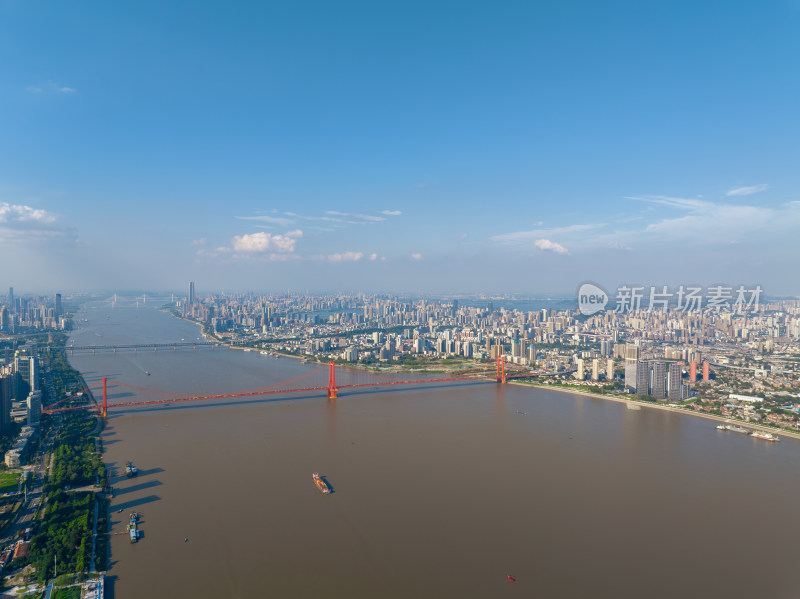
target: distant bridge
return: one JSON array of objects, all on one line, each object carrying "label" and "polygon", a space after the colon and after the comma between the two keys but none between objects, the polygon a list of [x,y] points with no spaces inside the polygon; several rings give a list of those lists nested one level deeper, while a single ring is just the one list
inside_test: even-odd
[{"label": "distant bridge", "polygon": [[90,345],[69,345],[64,348],[71,353],[80,352],[110,352],[115,353],[119,351],[127,351],[150,350],[155,351],[162,350],[195,349],[213,349],[222,345],[221,344],[212,342],[181,342],[177,343],[161,343],[139,344]]}]

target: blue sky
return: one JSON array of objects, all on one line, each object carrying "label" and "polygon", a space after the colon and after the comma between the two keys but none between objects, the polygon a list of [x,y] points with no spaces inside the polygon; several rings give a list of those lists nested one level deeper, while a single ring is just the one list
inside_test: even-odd
[{"label": "blue sky", "polygon": [[2,279],[19,290],[99,288],[183,289],[193,279],[199,290],[350,290],[443,293],[570,293],[586,279],[605,285],[760,284],[771,294],[798,294],[797,232],[800,225],[799,2],[408,2],[391,6],[372,2],[216,3],[54,3],[0,0],[0,247]]}]

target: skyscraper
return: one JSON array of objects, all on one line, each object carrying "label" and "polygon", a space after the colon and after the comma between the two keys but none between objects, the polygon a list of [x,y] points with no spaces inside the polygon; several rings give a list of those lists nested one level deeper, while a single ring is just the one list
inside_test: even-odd
[{"label": "skyscraper", "polygon": [[9,373],[4,375],[0,375],[0,433],[4,433],[9,429],[11,421],[10,416],[12,399],[15,397],[16,387],[16,375]]},{"label": "skyscraper", "polygon": [[662,400],[666,398],[666,365],[662,362],[655,362],[653,365],[652,372],[651,395],[657,400]]},{"label": "skyscraper", "polygon": [[600,359],[595,357],[592,361],[592,370],[591,379],[594,381],[598,381],[600,376]]},{"label": "skyscraper", "polygon": [[710,375],[709,364],[707,360],[706,359],[703,363],[703,380],[706,382],[710,381]]},{"label": "skyscraper", "polygon": [[606,378],[608,381],[612,381],[614,377],[614,361],[613,359],[609,359],[607,360],[606,369]]},{"label": "skyscraper", "polygon": [[696,361],[692,361],[690,367],[690,373],[689,378],[692,383],[696,382],[697,378],[697,363]]},{"label": "skyscraper", "polygon": [[195,284],[192,280],[192,282],[190,282],[189,291],[189,298],[188,300],[191,305],[195,302]]},{"label": "skyscraper", "polygon": [[682,372],[681,365],[677,363],[670,363],[668,368],[667,381],[667,397],[670,402],[676,402],[681,400],[682,392],[681,388],[682,380]]},{"label": "skyscraper", "polygon": [[638,395],[648,395],[650,391],[650,365],[646,362],[639,362],[635,364],[636,382],[636,389],[635,393]]},{"label": "skyscraper", "polygon": [[56,293],[55,296],[55,313],[56,319],[63,315],[62,302],[62,297],[60,293]]},{"label": "skyscraper", "polygon": [[626,364],[635,364],[639,359],[639,347],[633,344],[626,344],[625,349],[625,356]]},{"label": "skyscraper", "polygon": [[12,314],[16,312],[15,308],[15,304],[13,287],[9,287],[8,299],[9,301],[9,309]]}]

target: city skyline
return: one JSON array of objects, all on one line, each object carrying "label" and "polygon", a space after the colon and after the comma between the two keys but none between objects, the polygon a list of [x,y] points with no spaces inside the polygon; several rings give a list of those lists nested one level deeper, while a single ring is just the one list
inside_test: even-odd
[{"label": "city skyline", "polygon": [[311,2],[307,6],[205,9],[186,3],[83,9],[13,1],[0,4],[0,53],[7,58],[0,86],[4,136],[0,137],[0,240],[6,283],[23,292],[123,289],[188,290],[188,281],[197,281],[199,295],[225,290],[414,292],[436,294],[573,294],[581,283],[591,280],[612,293],[618,285],[760,285],[768,296],[797,295],[794,232],[800,224],[796,142],[800,129],[795,107],[800,6],[788,2],[746,6],[680,3],[663,6],[582,3],[544,7],[501,4],[488,13],[475,6],[447,7],[412,3],[394,11],[368,5],[346,8]]}]

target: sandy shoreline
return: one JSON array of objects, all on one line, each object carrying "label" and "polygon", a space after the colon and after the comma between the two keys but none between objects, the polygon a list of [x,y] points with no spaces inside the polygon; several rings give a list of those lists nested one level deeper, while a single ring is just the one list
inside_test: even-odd
[{"label": "sandy shoreline", "polygon": [[736,423],[755,430],[774,433],[800,439],[800,433],[793,432],[778,428],[766,426],[737,419],[724,417],[671,406],[608,395],[604,395],[572,389],[566,389],[553,385],[528,384],[519,382],[511,382],[510,384],[527,387],[532,387],[579,395],[594,398],[613,401],[618,403],[631,404],[638,406],[688,415],[724,423]]}]

